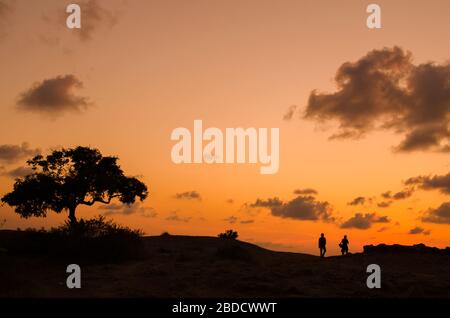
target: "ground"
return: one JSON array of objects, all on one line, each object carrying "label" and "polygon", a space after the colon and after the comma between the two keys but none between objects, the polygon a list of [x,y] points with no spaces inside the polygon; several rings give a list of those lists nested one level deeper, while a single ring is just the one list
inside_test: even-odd
[{"label": "ground", "polygon": [[[71,260],[63,260],[49,256],[45,253],[29,255],[25,252],[14,252],[10,244],[20,233],[13,231],[0,231],[0,297],[216,297],[450,297],[450,252],[443,250],[436,252],[415,252],[399,249],[373,249],[366,253],[323,258],[305,254],[270,251],[245,242],[209,237],[173,236],[143,237],[143,254],[136,259],[112,263],[81,261],[75,257]],[[82,288],[69,290],[66,286],[66,266],[71,263],[79,263],[82,271]],[[367,265],[375,263],[381,267],[381,289],[370,289],[366,287]]]}]

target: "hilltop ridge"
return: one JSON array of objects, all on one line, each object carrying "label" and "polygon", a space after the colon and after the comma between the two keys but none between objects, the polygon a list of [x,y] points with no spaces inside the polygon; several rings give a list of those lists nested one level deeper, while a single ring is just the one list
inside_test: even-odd
[{"label": "hilltop ridge", "polygon": [[[0,231],[0,247],[4,249],[0,254],[1,269],[0,274],[0,297],[395,297],[450,297],[450,254],[447,249],[437,249],[419,245],[410,247],[397,245],[366,246],[363,252],[342,257],[334,256],[323,259],[312,255],[284,252],[274,252],[246,242],[208,237],[180,236],[167,235],[142,238],[143,253],[139,258],[120,262],[91,262],[72,256],[70,263],[79,263],[82,270],[83,288],[71,291],[65,286],[67,261],[53,258],[47,254],[37,255],[26,255],[26,249],[15,250],[15,246],[27,244],[27,239],[23,232],[11,231]],[[366,282],[367,276],[366,269],[369,264],[379,264],[382,272],[382,289],[367,289]]]}]

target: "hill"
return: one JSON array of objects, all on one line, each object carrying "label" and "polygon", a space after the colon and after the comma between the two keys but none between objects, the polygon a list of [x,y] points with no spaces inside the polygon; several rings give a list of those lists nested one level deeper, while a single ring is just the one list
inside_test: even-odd
[{"label": "hill", "polygon": [[[0,297],[188,297],[450,297],[450,254],[447,249],[430,251],[423,247],[366,247],[364,253],[322,259],[316,256],[296,253],[274,252],[245,242],[206,237],[173,236],[143,237],[142,255],[135,259],[119,262],[94,262],[74,256],[70,259],[60,259],[47,253],[27,253],[23,246],[29,243],[22,231],[0,231]],[[70,290],[66,287],[66,266],[71,263],[80,264],[82,271],[82,288]],[[382,288],[371,290],[366,287],[366,266],[373,263],[380,265],[382,272]]]}]

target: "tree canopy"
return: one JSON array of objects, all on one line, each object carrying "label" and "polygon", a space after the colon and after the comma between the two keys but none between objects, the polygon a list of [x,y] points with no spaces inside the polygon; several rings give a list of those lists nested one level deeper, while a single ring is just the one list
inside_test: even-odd
[{"label": "tree canopy", "polygon": [[77,222],[75,214],[76,208],[80,205],[92,206],[97,203],[109,204],[114,197],[124,204],[133,204],[138,197],[142,202],[148,195],[147,186],[135,177],[127,177],[117,163],[118,157],[103,156],[98,149],[80,146],[75,148],[56,150],[45,157],[41,155],[36,156],[26,163],[33,169],[33,173],[16,180],[13,191],[3,196],[1,201],[15,208],[15,212],[26,218],[33,216],[45,217],[48,211],[59,213],[63,211],[68,211],[69,219],[72,224]]}]

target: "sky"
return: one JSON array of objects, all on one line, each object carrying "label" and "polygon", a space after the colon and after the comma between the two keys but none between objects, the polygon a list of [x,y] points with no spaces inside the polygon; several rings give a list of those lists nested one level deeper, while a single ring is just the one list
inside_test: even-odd
[{"label": "sky", "polygon": [[[444,247],[450,245],[450,124],[450,19],[450,1],[373,1],[381,7],[381,29],[367,29],[367,1],[243,0],[186,1],[107,0],[64,1],[54,0],[0,0],[0,196],[11,191],[16,178],[29,173],[24,162],[37,153],[48,154],[54,149],[81,145],[98,148],[103,154],[117,156],[125,174],[138,177],[149,186],[150,195],[146,200],[128,208],[115,201],[109,206],[79,207],[77,215],[86,219],[102,213],[121,224],[142,229],[148,235],[170,234],[215,236],[227,229],[238,230],[239,238],[274,250],[317,253],[317,240],[322,231],[327,236],[329,254],[338,254],[338,244],[343,235],[349,236],[350,251],[359,252],[365,244],[418,244]],[[176,164],[171,161],[171,150],[175,143],[170,137],[176,127],[185,127],[193,131],[194,120],[202,120],[204,128],[280,128],[280,159],[278,173],[261,175],[258,164]],[[10,206],[5,205],[0,208],[0,218],[5,220],[4,228],[51,227],[63,223],[68,215],[49,212],[46,218],[21,219]],[[71,2],[81,6],[81,29],[68,29],[66,7]]]}]

